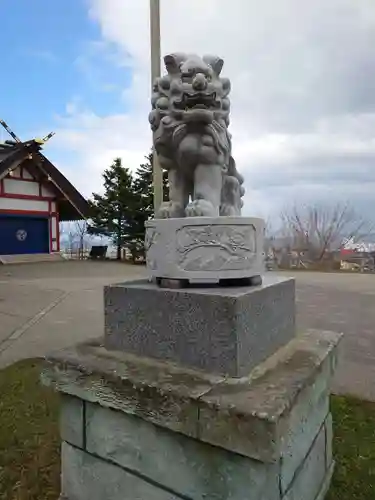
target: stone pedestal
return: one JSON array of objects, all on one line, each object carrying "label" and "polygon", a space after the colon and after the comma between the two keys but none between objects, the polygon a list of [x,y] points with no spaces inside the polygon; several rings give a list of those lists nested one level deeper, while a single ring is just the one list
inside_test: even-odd
[{"label": "stone pedestal", "polygon": [[119,350],[139,355],[177,362],[185,366],[201,369],[213,373],[238,377],[247,376],[252,369],[292,339],[295,335],[295,280],[277,277],[269,274],[265,277],[261,286],[227,287],[200,287],[185,289],[163,289],[152,283],[145,281],[128,282],[105,287],[105,347],[111,350]]},{"label": "stone pedestal", "polygon": [[233,217],[212,218],[208,217],[198,217],[167,219],[156,219],[146,222],[146,239],[145,243],[147,262],[147,267],[150,278],[184,280],[191,283],[217,283],[221,280],[250,278],[261,275],[264,269],[263,243],[264,239],[264,223],[262,219],[251,217]]},{"label": "stone pedestal", "polygon": [[228,287],[197,285],[183,289],[166,289],[146,280],[112,285],[105,288],[105,336],[98,341],[86,343],[49,355],[42,380],[62,394],[61,430],[62,446],[62,500],[323,500],[332,476],[332,421],[329,409],[330,384],[335,370],[340,335],[331,332],[309,331],[302,336],[295,335],[295,284],[293,279],[284,279],[268,273],[260,286]]},{"label": "stone pedestal", "polygon": [[260,365],[247,377],[235,379],[182,368],[174,364],[140,357],[117,351],[108,351],[101,341],[84,344],[49,356],[42,380],[62,393],[61,435],[62,439],[62,487],[61,500],[187,500],[322,500],[328,488],[333,469],[332,450],[332,421],[329,409],[330,384],[336,365],[339,334],[309,330],[306,335],[295,338]]}]

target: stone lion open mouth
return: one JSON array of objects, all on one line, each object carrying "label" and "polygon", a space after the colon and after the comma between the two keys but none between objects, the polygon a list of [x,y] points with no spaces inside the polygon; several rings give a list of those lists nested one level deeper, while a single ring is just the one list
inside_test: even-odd
[{"label": "stone lion open mouth", "polygon": [[219,107],[220,103],[216,99],[216,93],[214,92],[209,94],[205,93],[196,93],[192,94],[188,93],[184,93],[180,101],[175,101],[174,105],[178,109],[184,110],[201,109],[210,109]]}]

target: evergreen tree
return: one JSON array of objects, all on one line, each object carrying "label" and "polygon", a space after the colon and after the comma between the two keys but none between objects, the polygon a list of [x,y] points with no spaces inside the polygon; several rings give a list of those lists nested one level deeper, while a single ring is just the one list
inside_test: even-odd
[{"label": "evergreen tree", "polygon": [[[135,183],[134,181],[135,191],[142,197],[142,207],[149,215],[148,219],[152,217],[154,212],[153,203],[153,154],[152,151],[145,157],[145,163],[142,163],[138,168],[135,174]],[[168,199],[168,173],[163,170],[163,200]]]},{"label": "evergreen tree", "polygon": [[[91,221],[89,233],[109,236],[117,247],[117,258],[121,260],[121,249],[126,246],[131,253],[134,261],[139,257],[144,257],[145,222],[154,216],[153,199],[153,156],[152,152],[145,158],[145,162],[139,166],[134,177],[128,168],[122,166],[121,158],[115,159],[112,165],[103,172],[104,191],[102,195],[94,193],[90,202],[91,210]],[[164,200],[168,195],[168,189],[167,172],[163,173]]]},{"label": "evergreen tree", "polygon": [[116,158],[111,166],[103,172],[104,188],[104,193],[101,195],[93,192],[93,197],[90,202],[91,210],[91,218],[90,233],[110,236],[117,249],[117,259],[121,260],[121,250],[127,242],[131,242],[134,236],[134,222],[138,208],[138,203],[134,187],[134,182],[132,174],[128,168],[122,166],[122,162],[120,158]]},{"label": "evergreen tree", "polygon": [[[137,198],[138,208],[135,220],[134,222],[137,227],[135,232],[137,235],[139,251],[143,252],[143,244],[145,236],[145,229],[144,225],[146,221],[153,217],[154,213],[153,186],[153,155],[152,151],[145,157],[145,162],[140,165],[135,173],[134,190]],[[163,171],[163,199],[168,199],[168,175],[166,171]]]},{"label": "evergreen tree", "polygon": [[145,157],[145,162],[140,165],[136,171],[135,175],[134,184],[134,190],[137,195],[138,199],[139,210],[142,214],[143,222],[144,222],[153,216],[153,175],[152,160],[153,156],[151,152],[149,155]]}]

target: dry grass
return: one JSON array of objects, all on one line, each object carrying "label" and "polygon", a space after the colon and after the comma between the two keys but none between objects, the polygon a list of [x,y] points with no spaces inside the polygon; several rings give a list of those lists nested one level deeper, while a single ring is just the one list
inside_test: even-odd
[{"label": "dry grass", "polygon": [[41,368],[41,360],[27,360],[15,364],[0,372],[0,500],[57,500],[59,493],[60,469],[60,449],[58,425],[59,400],[58,395],[41,386],[38,381]]}]

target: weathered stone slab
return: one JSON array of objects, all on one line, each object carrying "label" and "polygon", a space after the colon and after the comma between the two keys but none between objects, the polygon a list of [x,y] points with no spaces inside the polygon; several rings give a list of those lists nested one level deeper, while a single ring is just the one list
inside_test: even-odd
[{"label": "weathered stone slab", "polygon": [[264,221],[258,218],[250,217],[223,217],[194,217],[159,219],[150,220],[145,223],[146,231],[145,243],[147,268],[150,278],[185,279],[192,283],[218,283],[221,279],[250,278],[264,273],[263,237],[264,233]]},{"label": "weathered stone slab", "polygon": [[62,447],[62,498],[69,500],[144,500],[148,499],[159,500],[178,500],[182,498],[180,497],[154,485],[153,485],[115,465],[104,461],[70,445],[63,442]]},{"label": "weathered stone slab", "polygon": [[278,475],[279,469],[277,464],[265,464],[177,434],[149,423],[136,417],[130,416],[118,411],[109,410],[98,405],[88,404],[86,413],[87,451],[128,469],[135,471],[189,498],[196,500],[243,500],[245,491],[248,500],[279,500],[279,484]]},{"label": "weathered stone slab", "polygon": [[335,462],[332,462],[330,467],[327,469],[325,477],[319,493],[318,494],[315,500],[325,500],[325,499],[330,487],[335,467]]},{"label": "weathered stone slab", "polygon": [[261,286],[254,287],[212,288],[195,288],[184,290],[161,289],[154,284],[143,281],[126,283],[105,287],[105,347],[110,350],[121,350],[139,355],[174,361],[186,366],[200,369],[210,372],[237,377],[247,376],[253,368],[263,361],[295,336],[295,283],[293,279],[286,279],[268,275]]},{"label": "weathered stone slab", "polygon": [[332,415],[330,412],[325,422],[326,442],[326,467],[328,468],[332,466],[333,460],[332,446],[333,440],[333,426]]},{"label": "weathered stone slab", "polygon": [[307,455],[310,447],[323,425],[329,412],[330,385],[332,374],[330,364],[326,362],[311,385],[306,387],[298,396],[290,412],[286,414],[280,423],[280,431],[284,437],[281,443],[281,477],[280,481],[282,492],[286,491],[290,484],[296,471]]},{"label": "weathered stone slab", "polygon": [[283,442],[288,442],[286,435],[288,418],[292,418],[294,406],[303,393],[313,385],[318,376],[326,370],[327,379],[331,378],[335,364],[331,359],[337,355],[337,345],[342,335],[330,332],[308,331],[306,335],[296,338],[255,370],[249,378],[235,379],[210,376],[201,372],[179,368],[172,364],[134,356],[116,351],[108,352],[99,344],[84,344],[77,348],[63,350],[48,357],[49,363],[43,377],[44,382],[63,392],[139,417],[147,421],[242,455],[268,463],[279,462]]},{"label": "weathered stone slab", "polygon": [[[337,356],[336,346],[342,335],[329,332],[310,331],[304,336],[298,337],[254,372],[250,382],[245,379],[237,381],[229,380],[217,385],[200,398],[200,410],[199,419],[200,439],[245,455],[265,461],[277,461],[282,453],[285,459],[286,477],[288,476],[287,468],[293,471],[294,465],[287,447],[296,448],[297,455],[303,457],[305,445],[294,438],[289,421],[294,419],[297,426],[295,433],[297,437],[301,431],[301,422],[297,425],[300,419],[303,423],[304,406],[309,406],[308,399],[316,391],[315,397],[319,398],[319,387],[329,386],[334,372],[332,368],[335,364],[331,358]],[[314,423],[309,433],[313,434],[314,428],[321,415],[318,407],[318,413],[311,416]],[[317,379],[317,388],[311,388]],[[319,380],[319,373],[323,373],[323,379]],[[322,400],[322,413],[326,410]],[[296,405],[299,399],[300,405]]]},{"label": "weathered stone slab", "polygon": [[322,489],[327,472],[325,465],[325,452],[326,448],[325,435],[325,430],[323,425],[310,451],[283,500],[316,500]]},{"label": "weathered stone slab", "polygon": [[85,401],[91,402],[138,416],[143,419],[187,435],[197,437],[198,401],[200,396],[211,389],[211,387],[225,378],[190,370],[184,370],[172,364],[115,351],[107,352],[100,340],[93,340],[71,348],[64,349],[48,356],[48,363],[41,377],[42,381],[63,393],[78,397]]},{"label": "weathered stone slab", "polygon": [[81,448],[84,448],[84,408],[85,402],[81,399],[64,394],[61,395],[60,428],[60,434],[62,440]]}]

